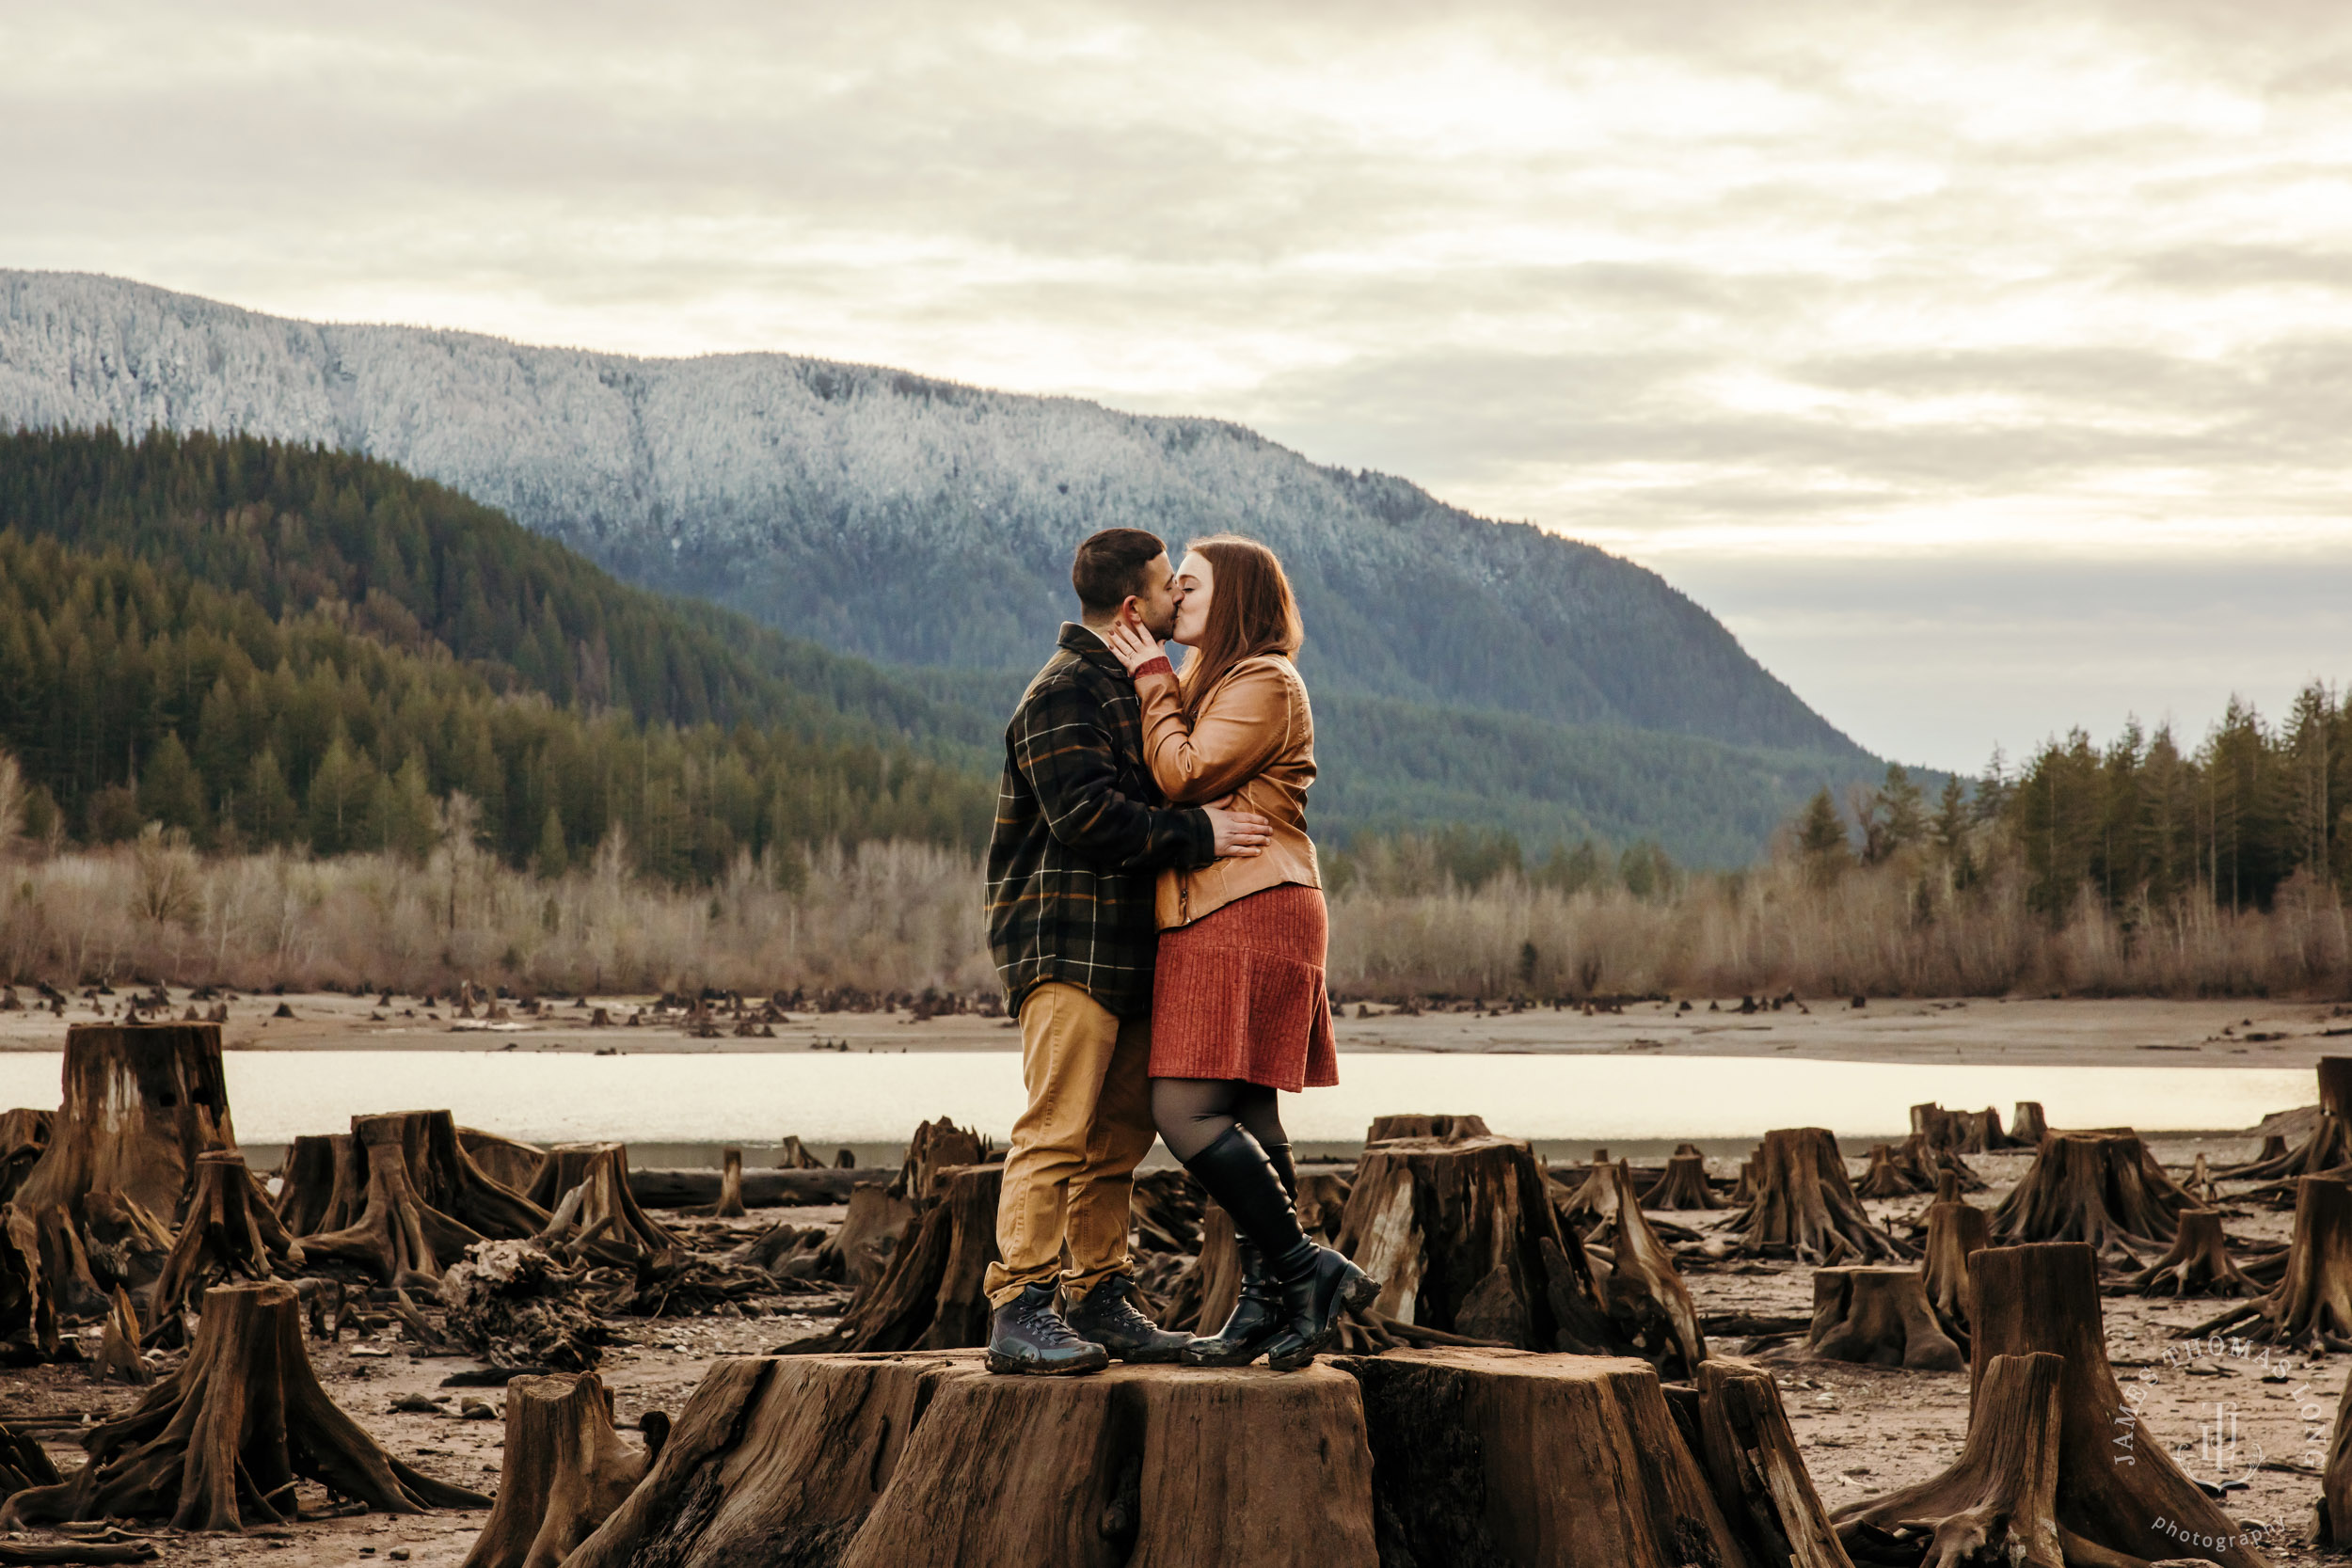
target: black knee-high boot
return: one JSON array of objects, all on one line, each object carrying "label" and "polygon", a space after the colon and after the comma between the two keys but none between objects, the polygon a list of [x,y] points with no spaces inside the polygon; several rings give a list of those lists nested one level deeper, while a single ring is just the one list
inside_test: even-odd
[{"label": "black knee-high boot", "polygon": [[[1267,1344],[1289,1326],[1290,1316],[1285,1307],[1279,1282],[1272,1275],[1257,1244],[1236,1226],[1235,1248],[1240,1280],[1239,1297],[1222,1327],[1213,1334],[1196,1338],[1182,1353],[1182,1361],[1194,1366],[1244,1366],[1263,1354]],[[1297,1188],[1295,1167],[1288,1144],[1264,1144],[1263,1149],[1295,1205]]]},{"label": "black knee-high boot", "polygon": [[1306,1365],[1332,1340],[1342,1312],[1371,1304],[1380,1287],[1343,1255],[1310,1241],[1299,1227],[1291,1198],[1264,1150],[1246,1129],[1236,1123],[1184,1165],[1232,1217],[1238,1228],[1259,1247],[1268,1271],[1280,1284],[1289,1323],[1267,1347],[1269,1365],[1285,1371]]}]

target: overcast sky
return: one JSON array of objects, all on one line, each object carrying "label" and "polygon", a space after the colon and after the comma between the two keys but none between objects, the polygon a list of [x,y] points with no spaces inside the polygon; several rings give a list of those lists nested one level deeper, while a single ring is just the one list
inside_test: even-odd
[{"label": "overcast sky", "polygon": [[322,5],[0,6],[0,264],[108,272],[288,315],[428,324],[650,355],[771,349],[898,365],[976,383],[1242,420],[1319,460],[1393,470],[1485,515],[1532,520],[1649,563],[1715,611],[1816,706],[1875,751],[1967,769],[2078,722],[2104,738],[2132,711],[2199,736],[2234,689],[2275,713],[2307,677],[2352,677],[2352,8],[2337,4],[1931,4],[1055,5]]}]

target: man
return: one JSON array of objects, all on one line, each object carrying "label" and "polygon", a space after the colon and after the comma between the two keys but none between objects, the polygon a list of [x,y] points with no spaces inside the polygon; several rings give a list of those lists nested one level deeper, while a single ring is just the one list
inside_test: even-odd
[{"label": "man", "polygon": [[[1151,988],[1156,939],[1152,896],[1157,870],[1261,853],[1269,825],[1254,814],[1167,806],[1141,756],[1139,703],[1130,677],[1101,636],[1120,617],[1164,639],[1174,627],[1174,574],[1162,540],[1144,531],[1113,528],[1079,545],[1071,572],[1083,620],[1062,626],[1056,653],[1030,684],[1006,730],[1007,756],[988,860],[988,911],[993,955],[1021,1025],[1027,1109],[1011,1129],[997,1221],[999,1261],[990,1266],[984,1287],[993,1307],[988,1364],[995,1371],[1066,1374],[1100,1370],[1114,1354],[1131,1361],[1173,1361],[1189,1337],[1159,1329],[1139,1308],[1128,1253],[1133,1170],[1153,1142],[1148,1082]],[[1055,1306],[1058,1282],[1071,1315],[1065,1321]]]}]

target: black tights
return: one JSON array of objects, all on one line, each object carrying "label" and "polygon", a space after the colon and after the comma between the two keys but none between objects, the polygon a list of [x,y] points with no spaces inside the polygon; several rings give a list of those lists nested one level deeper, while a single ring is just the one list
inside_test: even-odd
[{"label": "black tights", "polygon": [[1276,1089],[1240,1080],[1154,1078],[1152,1082],[1152,1110],[1160,1135],[1180,1162],[1189,1162],[1238,1122],[1263,1146],[1287,1145],[1288,1139],[1280,1122]]}]

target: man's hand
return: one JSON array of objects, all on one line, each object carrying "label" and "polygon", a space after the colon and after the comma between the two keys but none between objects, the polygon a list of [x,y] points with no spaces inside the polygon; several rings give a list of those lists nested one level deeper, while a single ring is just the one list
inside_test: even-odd
[{"label": "man's hand", "polygon": [[1269,820],[1253,813],[1210,807],[1204,809],[1214,831],[1216,854],[1219,858],[1250,858],[1261,854],[1271,834]]}]

